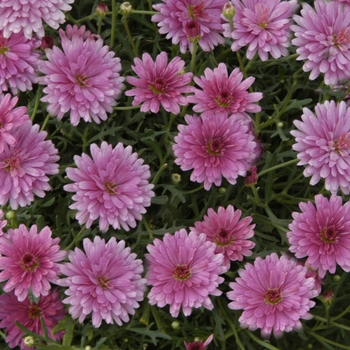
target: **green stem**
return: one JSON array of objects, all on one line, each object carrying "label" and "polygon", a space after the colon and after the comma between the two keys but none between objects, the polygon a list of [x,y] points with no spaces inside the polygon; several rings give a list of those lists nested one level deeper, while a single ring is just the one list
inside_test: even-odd
[{"label": "green stem", "polygon": [[144,217],[143,216],[142,221],[146,229],[150,239],[151,240],[153,241],[154,238],[153,233]]},{"label": "green stem", "polygon": [[265,174],[271,171],[273,171],[280,168],[297,163],[300,160],[298,159],[294,159],[292,160],[291,160],[281,164],[279,164],[270,168],[263,170],[262,171],[258,173],[258,177],[260,177]]},{"label": "green stem", "polygon": [[45,119],[43,124],[40,130],[41,131],[45,130],[45,129],[50,118],[50,115],[48,114]]},{"label": "green stem", "polygon": [[74,245],[76,246],[78,242],[78,239],[83,232],[85,231],[86,227],[86,225],[83,225],[83,226],[76,236],[74,238],[73,242],[63,250],[66,250],[67,251],[71,249]]},{"label": "green stem", "polygon": [[246,329],[246,333],[257,343],[263,347],[270,350],[281,350],[279,349],[267,342],[260,339],[254,335],[251,331],[247,330]]},{"label": "green stem", "polygon": [[153,11],[137,10],[133,10],[132,9],[131,14],[138,14],[153,15],[158,14],[158,12],[157,11]]},{"label": "green stem", "polygon": [[350,310],[350,306],[348,306],[343,312],[338,315],[334,317],[333,317],[331,321],[334,321],[340,318],[341,318],[347,314]]},{"label": "green stem", "polygon": [[30,118],[32,122],[33,122],[37,112],[39,106],[41,94],[41,89],[38,89],[37,94],[36,92],[36,97],[34,106],[31,116],[31,118]]},{"label": "green stem", "polygon": [[114,45],[115,36],[116,26],[116,19],[117,15],[116,4],[116,0],[112,0],[112,8],[111,29],[110,46],[109,44],[110,49],[112,49]]},{"label": "green stem", "polygon": [[254,197],[258,206],[263,207],[264,207],[264,204],[261,203],[258,193],[256,186],[254,184],[250,186],[249,186],[252,190]]},{"label": "green stem", "polygon": [[152,181],[152,184],[155,185],[157,184],[161,175],[167,167],[169,165],[166,163],[164,163],[159,169],[156,174]]},{"label": "green stem", "polygon": [[138,51],[135,44],[131,33],[128,24],[127,19],[127,15],[123,15],[122,18],[122,22],[126,31],[127,35],[133,50],[135,56],[138,57],[139,57]]},{"label": "green stem", "polygon": [[202,185],[197,188],[183,193],[186,194],[191,194],[199,191],[203,189],[204,187],[204,185]]},{"label": "green stem", "polygon": [[75,24],[81,24],[81,23],[90,21],[96,17],[97,16],[96,13],[94,13],[88,16],[82,18],[78,20],[74,19],[68,12],[66,13],[65,13],[67,20],[74,23]]},{"label": "green stem", "polygon": [[140,105],[136,105],[138,106],[132,106],[118,107],[114,107],[113,110],[129,110],[138,109],[142,106]]},{"label": "green stem", "polygon": [[98,27],[97,32],[100,36],[101,33],[102,21],[102,16],[98,16]]},{"label": "green stem", "polygon": [[194,41],[193,43],[193,47],[191,60],[190,67],[190,72],[194,73],[195,69],[196,56],[198,45],[197,41]]},{"label": "green stem", "polygon": [[289,90],[287,95],[284,100],[283,105],[281,109],[275,118],[275,122],[278,123],[281,116],[285,111],[288,106],[288,105],[293,93],[294,93],[297,83],[298,82],[294,81],[290,89]]},{"label": "green stem", "polygon": [[313,332],[308,333],[315,338],[320,342],[323,343],[327,343],[336,347],[343,349],[349,350],[349,346],[345,345],[342,345],[336,342],[332,341],[317,334]]}]

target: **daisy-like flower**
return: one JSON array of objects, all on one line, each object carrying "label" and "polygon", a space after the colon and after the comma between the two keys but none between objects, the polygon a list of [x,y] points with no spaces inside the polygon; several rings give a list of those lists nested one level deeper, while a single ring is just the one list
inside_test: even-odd
[{"label": "daisy-like flower", "polygon": [[253,218],[249,216],[242,219],[241,218],[242,211],[238,210],[235,211],[233,206],[229,205],[226,210],[224,207],[219,207],[217,214],[212,208],[208,208],[208,215],[204,215],[204,221],[200,222],[200,221],[195,222],[195,227],[190,227],[191,232],[199,233],[206,233],[206,239],[216,244],[216,253],[222,253],[224,256],[224,265],[229,269],[231,261],[242,261],[244,256],[251,256],[252,254],[251,250],[255,245],[255,243],[249,240],[254,234],[254,230],[255,224],[250,225]]},{"label": "daisy-like flower", "polygon": [[315,206],[312,202],[302,203],[298,204],[302,213],[292,212],[293,221],[289,226],[290,231],[286,234],[291,245],[289,250],[294,253],[297,258],[302,258],[307,257],[306,264],[313,269],[318,271],[319,276],[323,278],[328,270],[333,275],[336,270],[337,264],[346,272],[350,272],[350,202],[346,202],[343,206],[341,196],[332,195],[330,200],[318,193],[315,197]]},{"label": "daisy-like flower", "polygon": [[300,319],[310,320],[312,316],[308,311],[316,304],[311,299],[318,295],[318,292],[314,289],[315,279],[306,277],[307,269],[297,263],[295,259],[290,259],[285,256],[279,257],[275,252],[263,259],[259,257],[254,261],[254,265],[247,263],[244,269],[238,269],[239,276],[236,281],[229,284],[233,291],[227,292],[227,296],[232,302],[228,304],[228,307],[234,310],[244,309],[239,319],[241,327],[254,331],[259,328],[263,337],[269,337],[272,331],[276,338],[282,337],[283,332],[289,332],[293,330],[300,330],[302,326]]},{"label": "daisy-like flower", "polygon": [[222,265],[223,261],[223,255],[215,253],[216,246],[212,242],[206,241],[206,234],[197,235],[194,231],[188,234],[184,228],[176,232],[173,236],[168,233],[164,234],[163,241],[155,239],[153,243],[146,246],[149,254],[145,254],[149,267],[147,274],[147,284],[152,286],[148,296],[150,304],[162,307],[166,305],[170,305],[170,314],[174,317],[178,317],[181,307],[185,316],[189,316],[192,312],[192,308],[198,308],[202,306],[210,310],[213,309],[213,305],[208,295],[220,296],[222,292],[216,288],[225,280],[219,275],[227,271],[226,267]]},{"label": "daisy-like flower", "polygon": [[[20,91],[32,90],[32,84],[37,82],[38,66],[40,55],[39,51],[36,50],[41,44],[39,40],[29,39],[24,36],[23,32],[16,33],[11,35],[7,38],[5,38],[3,31],[0,30],[0,91],[6,91],[10,89],[13,94],[17,94]],[[4,2],[0,1],[0,6]]]},{"label": "daisy-like flower", "polygon": [[172,44],[179,45],[181,53],[185,53],[188,46],[192,53],[193,43],[188,38],[188,26],[194,26],[193,21],[200,25],[200,39],[198,43],[203,51],[208,51],[213,50],[216,45],[224,43],[224,39],[221,35],[222,31],[221,13],[226,0],[162,0],[162,3],[153,5],[154,9],[160,13],[152,16],[152,21],[158,23],[159,31],[160,34],[167,34],[166,39],[172,39]]},{"label": "daisy-like flower", "polygon": [[333,101],[325,101],[324,104],[317,104],[315,107],[315,114],[307,108],[303,108],[302,121],[295,120],[294,124],[299,130],[292,130],[291,133],[295,138],[296,142],[293,146],[293,150],[298,152],[299,165],[307,165],[303,173],[306,178],[311,176],[310,185],[314,185],[318,183],[322,177],[325,179],[325,188],[335,194],[339,188],[347,195],[350,191],[350,109],[343,101],[337,104]]},{"label": "daisy-like flower", "polygon": [[3,287],[4,292],[9,292],[13,290],[19,301],[23,301],[27,296],[30,289],[34,296],[47,295],[51,287],[49,283],[55,283],[59,272],[59,266],[58,262],[62,260],[66,257],[66,252],[60,249],[59,243],[60,239],[51,237],[52,233],[48,226],[44,227],[39,233],[35,224],[28,230],[23,224],[17,229],[9,229],[8,232],[0,237],[0,270],[3,270],[0,274],[0,282],[8,281]]},{"label": "daisy-like flower", "polygon": [[179,165],[183,171],[194,169],[190,178],[193,182],[204,183],[204,189],[209,190],[213,183],[218,186],[221,185],[222,177],[226,178],[229,183],[235,184],[238,176],[245,176],[250,167],[250,162],[255,159],[255,151],[257,147],[257,143],[254,138],[247,125],[245,125],[234,115],[228,118],[224,115],[209,114],[201,117],[186,115],[185,118],[187,125],[178,125],[179,133],[174,139],[176,143],[173,147],[174,153],[176,158],[175,163]]},{"label": "daisy-like flower", "polygon": [[166,52],[161,52],[154,62],[148,53],[144,53],[141,61],[138,57],[134,59],[135,66],[131,66],[133,70],[139,77],[126,76],[126,82],[137,87],[125,92],[125,95],[134,97],[132,104],[133,106],[141,104],[141,112],[149,112],[156,113],[160,110],[160,105],[168,112],[177,114],[181,111],[179,105],[184,106],[188,104],[187,99],[181,94],[190,92],[194,89],[188,85],[193,77],[193,73],[181,73],[185,63],[180,57],[176,56],[168,63],[168,57]]},{"label": "daisy-like flower", "polygon": [[4,205],[9,201],[12,209],[16,210],[19,206],[23,207],[31,204],[34,200],[34,194],[41,198],[45,197],[45,191],[52,189],[48,183],[49,179],[47,175],[57,174],[59,172],[58,165],[54,163],[59,160],[58,151],[50,140],[44,140],[48,133],[44,131],[39,131],[39,125],[33,125],[29,120],[9,132],[16,141],[15,146],[4,145],[4,149],[0,156],[0,193],[0,205]]},{"label": "daisy-like flower", "polygon": [[63,303],[70,304],[69,312],[75,320],[78,318],[81,324],[88,314],[92,313],[92,323],[94,327],[99,328],[103,320],[110,324],[116,323],[121,326],[123,322],[129,322],[129,315],[135,315],[135,308],[139,307],[138,302],[143,300],[146,280],[141,277],[143,270],[142,261],[136,258],[136,254],[132,253],[129,247],[125,248],[125,242],[121,241],[117,242],[113,236],[107,243],[97,235],[92,243],[87,237],[83,241],[85,253],[78,248],[68,254],[70,262],[64,264],[61,268],[61,272],[68,277],[58,281],[59,285],[69,287],[64,293],[69,297],[63,300]]},{"label": "daisy-like flower", "polygon": [[250,93],[246,90],[251,86],[255,79],[254,77],[250,77],[242,81],[243,75],[238,68],[234,69],[229,77],[226,65],[221,63],[213,70],[207,67],[204,71],[204,75],[199,78],[194,77],[194,80],[201,89],[195,89],[193,95],[187,97],[187,101],[196,105],[192,108],[194,112],[206,114],[223,114],[227,116],[237,112],[249,112],[256,113],[261,111],[261,107],[254,103],[262,99],[263,95],[261,92]]},{"label": "daisy-like flower", "polygon": [[132,146],[125,147],[120,142],[115,148],[103,141],[100,148],[95,144],[90,145],[90,150],[92,158],[85,154],[73,157],[78,168],[66,168],[68,178],[75,182],[64,186],[64,190],[75,193],[72,198],[76,203],[72,204],[69,208],[78,210],[76,217],[80,224],[86,224],[87,228],[91,227],[94,220],[99,219],[99,229],[103,232],[107,231],[110,224],[115,229],[123,228],[128,231],[130,227],[135,227],[136,223],[135,219],[139,220],[143,219],[141,215],[146,212],[145,207],[150,206],[154,192],[152,191],[153,185],[148,182],[150,176],[149,165],[143,165],[143,159],[139,159],[137,153],[132,153]]},{"label": "daisy-like flower", "polygon": [[297,6],[297,0],[292,0],[288,1],[274,0],[263,1],[259,0],[231,0],[236,12],[233,21],[233,31],[231,31],[230,24],[223,24],[225,38],[229,37],[233,39],[232,50],[237,51],[243,47],[248,45],[246,57],[251,60],[257,52],[262,61],[267,61],[269,53],[275,59],[280,57],[290,55],[287,49],[290,45],[290,28],[291,18]]},{"label": "daisy-like flower", "polygon": [[7,335],[5,340],[11,348],[18,346],[20,346],[21,350],[30,350],[34,348],[26,346],[23,338],[24,332],[16,326],[15,321],[18,322],[29,330],[42,336],[45,335],[41,322],[41,317],[46,328],[49,337],[54,340],[61,340],[65,332],[63,331],[53,334],[52,329],[56,326],[58,322],[64,318],[65,313],[64,306],[61,301],[58,290],[54,290],[45,296],[41,296],[39,302],[30,302],[28,297],[22,302],[19,301],[12,291],[8,295],[4,294],[0,295],[0,328],[5,328],[5,332]]},{"label": "daisy-like flower", "polygon": [[314,0],[315,9],[305,2],[301,11],[301,16],[295,15],[293,18],[297,25],[292,25],[291,28],[295,33],[296,38],[292,40],[292,44],[298,47],[296,51],[299,55],[298,60],[306,60],[303,66],[303,70],[307,72],[311,71],[309,78],[311,80],[316,79],[320,73],[324,73],[324,81],[326,85],[333,85],[343,78],[349,77],[350,65],[350,12],[344,10],[342,5],[335,1]]},{"label": "daisy-like flower", "polygon": [[0,0],[0,30],[4,30],[4,35],[8,38],[13,33],[17,33],[22,31],[29,40],[34,32],[40,39],[45,35],[43,24],[43,20],[50,28],[58,29],[60,24],[65,23],[65,14],[61,11],[67,11],[71,10],[70,4],[74,2],[74,0]]},{"label": "daisy-like flower", "polygon": [[42,90],[46,95],[40,100],[48,103],[47,111],[61,120],[65,114],[69,112],[71,122],[75,127],[80,122],[80,118],[87,122],[94,121],[99,124],[103,120],[107,120],[107,112],[111,113],[124,87],[123,82],[124,78],[119,75],[121,68],[120,58],[114,57],[114,52],[110,51],[108,46],[103,44],[102,38],[85,31],[85,27],[80,28],[67,26],[66,33],[60,28],[59,33],[61,40],[62,50],[55,46],[50,50],[46,50],[48,61],[42,61],[39,68],[44,75],[39,78],[39,82],[47,86]]}]

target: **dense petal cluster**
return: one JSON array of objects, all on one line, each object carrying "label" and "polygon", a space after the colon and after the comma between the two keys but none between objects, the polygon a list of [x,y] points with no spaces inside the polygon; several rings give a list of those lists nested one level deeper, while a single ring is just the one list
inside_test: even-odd
[{"label": "dense petal cluster", "polygon": [[233,39],[232,50],[237,51],[243,47],[248,45],[246,55],[248,59],[252,59],[257,53],[262,61],[267,61],[269,54],[276,59],[282,56],[287,56],[289,53],[287,49],[290,45],[290,30],[291,18],[297,6],[297,0],[286,1],[276,0],[263,1],[257,0],[231,0],[235,10],[235,15],[233,19],[233,32],[228,24],[223,24],[224,36],[229,37]]},{"label": "dense petal cluster", "polygon": [[149,267],[147,274],[147,284],[152,286],[148,296],[150,304],[162,307],[166,305],[170,305],[170,314],[174,317],[178,317],[181,307],[185,316],[191,315],[192,308],[198,308],[202,306],[210,310],[214,308],[209,295],[217,296],[222,294],[217,288],[225,279],[219,275],[227,271],[227,268],[222,265],[223,261],[223,255],[215,253],[215,244],[206,240],[205,234],[198,235],[192,232],[188,234],[184,228],[179,231],[176,231],[174,235],[165,234],[162,241],[157,239],[147,246],[149,254],[145,254]]},{"label": "dense petal cluster", "polygon": [[158,23],[159,31],[160,34],[167,34],[166,39],[172,39],[172,44],[179,45],[181,53],[185,53],[188,46],[191,52],[194,44],[188,39],[188,35],[192,27],[197,27],[199,33],[200,39],[198,43],[203,51],[208,51],[213,50],[216,45],[224,43],[224,39],[221,35],[222,31],[222,25],[220,17],[222,9],[227,0],[162,0],[162,3],[154,5],[152,7],[160,13],[152,16],[152,21]]},{"label": "dense petal cluster", "polygon": [[297,264],[296,260],[287,258],[285,255],[280,258],[275,252],[263,259],[259,257],[254,261],[254,265],[247,263],[244,269],[238,269],[239,276],[236,281],[229,284],[233,291],[228,292],[227,296],[232,302],[228,304],[228,307],[234,310],[244,309],[239,319],[240,325],[245,328],[254,331],[259,328],[263,337],[269,337],[272,331],[276,337],[281,337],[283,333],[301,329],[302,325],[300,319],[309,319],[313,316],[307,312],[316,304],[311,299],[319,294],[314,288],[315,281],[312,277],[306,278],[307,268]]},{"label": "dense petal cluster", "polygon": [[45,140],[47,132],[43,131],[39,131],[39,125],[33,125],[29,120],[19,126],[9,131],[11,135],[16,141],[15,145],[11,146],[4,143],[4,150],[0,154],[0,205],[5,205],[8,201],[12,209],[16,209],[20,206],[23,207],[31,204],[34,200],[34,194],[41,198],[45,197],[45,191],[50,190],[49,179],[47,175],[58,174],[58,164],[54,163],[59,160],[58,151],[50,140]]},{"label": "dense petal cluster", "polygon": [[67,26],[66,33],[60,28],[59,32],[62,50],[54,45],[53,50],[46,49],[47,61],[42,61],[39,67],[44,76],[39,78],[39,82],[47,86],[42,90],[46,95],[40,100],[48,103],[47,111],[61,120],[66,113],[70,112],[70,120],[73,125],[78,125],[80,118],[87,122],[95,121],[97,123],[107,119],[107,114],[113,111],[112,106],[116,105],[116,101],[122,94],[124,77],[120,77],[121,66],[120,59],[114,56],[114,52],[110,51],[108,46],[103,44],[103,39],[96,35],[91,35],[89,31],[85,33],[85,26],[82,30],[75,27]]},{"label": "dense petal cluster", "polygon": [[350,109],[343,101],[337,104],[333,101],[325,101],[324,104],[317,104],[315,107],[315,114],[307,108],[303,108],[302,120],[295,120],[294,124],[299,130],[292,130],[291,133],[295,138],[296,143],[293,145],[293,149],[298,152],[299,165],[307,165],[303,173],[305,177],[311,177],[310,184],[313,185],[317,184],[321,178],[325,178],[325,188],[335,194],[339,188],[347,195],[350,191]]},{"label": "dense petal cluster", "polygon": [[290,231],[286,234],[291,245],[289,250],[294,253],[297,258],[307,258],[306,262],[312,269],[317,270],[320,277],[324,277],[327,271],[331,273],[335,273],[337,265],[347,272],[350,272],[350,202],[346,202],[343,206],[341,196],[332,195],[330,200],[318,193],[315,197],[315,206],[312,202],[302,203],[298,204],[302,213],[292,212],[293,220],[289,227]]},{"label": "dense petal cluster", "polygon": [[186,348],[186,350],[205,350],[210,343],[213,339],[214,335],[212,333],[204,342],[202,341],[196,341],[188,343],[185,340],[184,344]]},{"label": "dense petal cluster", "polygon": [[168,112],[176,114],[180,112],[180,105],[184,106],[188,104],[185,97],[181,94],[190,92],[194,89],[188,85],[191,81],[193,73],[182,73],[185,63],[180,57],[176,56],[168,63],[168,57],[166,52],[161,52],[154,62],[148,53],[144,53],[141,61],[138,57],[134,59],[135,66],[131,66],[133,70],[139,77],[126,76],[126,82],[137,87],[125,92],[125,95],[134,97],[132,104],[133,106],[141,104],[141,112],[149,112],[156,113],[160,110],[160,105]]},{"label": "dense petal cluster", "polygon": [[301,16],[296,15],[293,17],[297,25],[292,25],[291,28],[295,33],[296,38],[292,40],[292,44],[298,47],[296,52],[300,55],[296,60],[305,60],[303,67],[304,72],[311,72],[309,77],[310,81],[316,79],[320,73],[324,73],[324,81],[326,85],[335,85],[339,80],[350,76],[350,11],[344,11],[343,6],[335,1],[315,0],[314,5],[315,9],[305,2],[301,11]]},{"label": "dense petal cluster", "polygon": [[81,324],[88,314],[92,313],[92,323],[94,327],[99,328],[103,320],[110,324],[116,323],[121,326],[123,322],[129,322],[129,315],[135,315],[135,308],[139,307],[138,302],[143,300],[146,280],[141,277],[143,270],[142,261],[136,258],[136,254],[132,253],[130,248],[125,248],[125,241],[121,241],[117,242],[113,236],[107,243],[97,235],[92,243],[87,237],[83,241],[85,253],[78,248],[69,253],[69,263],[65,263],[61,268],[61,272],[67,276],[57,282],[62,286],[69,287],[64,293],[69,297],[63,300],[63,303],[70,304],[69,312],[75,320],[78,318]]},{"label": "dense petal cluster", "polygon": [[244,256],[251,256],[252,254],[251,250],[255,245],[255,243],[249,240],[254,234],[254,230],[255,224],[250,225],[252,217],[248,216],[240,220],[242,212],[238,210],[235,211],[233,206],[229,205],[226,209],[220,206],[217,213],[211,208],[208,209],[208,215],[204,215],[204,220],[195,222],[195,227],[191,227],[191,232],[199,233],[206,233],[206,239],[216,244],[216,253],[222,253],[224,256],[224,265],[229,269],[231,261],[242,261]]},{"label": "dense petal cluster", "polygon": [[143,159],[139,159],[137,153],[132,153],[132,146],[124,148],[123,144],[119,142],[115,148],[103,141],[100,148],[95,144],[90,145],[90,150],[92,158],[85,154],[73,157],[78,168],[66,168],[68,178],[75,183],[64,185],[64,190],[75,193],[72,198],[76,203],[72,204],[69,208],[78,210],[76,217],[80,224],[86,224],[87,228],[91,227],[94,220],[99,219],[99,227],[102,232],[106,232],[110,224],[115,229],[120,229],[122,226],[126,231],[131,227],[135,227],[136,223],[135,219],[139,220],[143,219],[141,215],[146,212],[145,207],[150,206],[154,192],[152,191],[153,185],[148,182],[150,176],[149,165],[143,165]]}]

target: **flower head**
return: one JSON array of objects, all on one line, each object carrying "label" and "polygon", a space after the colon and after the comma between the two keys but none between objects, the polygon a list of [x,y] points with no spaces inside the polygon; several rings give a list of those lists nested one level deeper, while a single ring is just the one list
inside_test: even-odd
[{"label": "flower head", "polygon": [[275,252],[263,259],[259,257],[254,261],[254,265],[247,263],[244,269],[238,269],[239,276],[236,281],[229,284],[233,291],[228,292],[227,296],[232,302],[228,304],[228,307],[234,310],[244,309],[239,319],[241,327],[248,328],[252,331],[260,328],[263,337],[269,337],[272,331],[276,337],[281,337],[283,333],[301,329],[302,325],[300,319],[311,319],[312,315],[307,312],[315,305],[315,302],[310,300],[318,294],[314,287],[315,282],[314,278],[306,278],[307,269],[302,266],[297,264],[296,260],[287,258],[286,256],[278,257]]},{"label": "flower head", "polygon": [[225,278],[218,276],[228,270],[222,264],[224,255],[215,253],[215,244],[206,240],[205,234],[198,235],[192,231],[189,235],[184,228],[179,230],[173,236],[168,233],[164,234],[163,241],[155,238],[154,243],[147,246],[148,253],[145,256],[148,261],[149,267],[147,274],[147,284],[152,286],[151,290],[148,295],[150,304],[162,307],[166,305],[170,305],[170,314],[174,317],[178,317],[181,307],[185,316],[191,315],[192,308],[198,308],[202,306],[210,310],[213,309],[213,305],[208,295],[221,295],[221,291],[216,288],[224,281]]},{"label": "flower head", "polygon": [[4,234],[3,229],[7,224],[7,220],[3,220],[4,214],[4,213],[0,208],[0,237]]},{"label": "flower head", "polygon": [[79,317],[79,322],[82,323],[88,314],[92,313],[92,323],[94,327],[99,328],[103,320],[110,324],[116,323],[121,326],[123,322],[129,322],[129,315],[135,315],[135,309],[139,307],[138,301],[143,301],[145,285],[146,280],[141,277],[143,270],[142,261],[136,258],[136,254],[132,253],[130,248],[125,248],[125,241],[121,241],[117,242],[113,236],[107,243],[97,235],[92,243],[87,237],[83,241],[85,253],[78,248],[70,252],[68,257],[70,261],[61,266],[61,272],[67,276],[58,282],[62,286],[68,287],[65,293],[68,297],[62,302],[70,305],[69,312],[75,320]]},{"label": "flower head", "polygon": [[120,142],[115,148],[103,141],[100,148],[94,143],[90,147],[92,158],[85,154],[73,157],[78,169],[66,168],[67,177],[75,182],[64,186],[64,190],[75,193],[72,198],[76,203],[72,204],[69,208],[78,210],[76,217],[80,224],[86,224],[87,228],[91,227],[94,220],[99,219],[99,227],[102,232],[106,232],[110,224],[115,229],[120,229],[121,225],[125,230],[129,230],[129,227],[135,227],[136,223],[135,219],[139,220],[143,219],[141,215],[146,212],[145,207],[150,206],[154,192],[152,191],[153,185],[148,182],[150,176],[149,165],[143,165],[143,160],[138,158],[138,153],[132,153],[132,146],[125,147]]},{"label": "flower head", "polygon": [[186,350],[205,350],[208,345],[209,345],[213,338],[213,334],[211,334],[206,340],[205,342],[201,341],[196,341],[189,343],[188,344],[185,340],[184,344],[186,348]]},{"label": "flower head", "polygon": [[138,57],[134,59],[135,66],[132,66],[132,68],[139,78],[127,76],[126,81],[130,84],[136,87],[125,92],[126,96],[135,96],[132,105],[137,105],[142,104],[141,108],[141,112],[147,112],[158,113],[161,104],[166,111],[177,114],[181,111],[179,105],[183,106],[188,104],[185,97],[181,95],[192,91],[192,87],[187,86],[191,80],[193,75],[192,73],[181,73],[185,63],[180,57],[176,56],[168,63],[167,52],[161,52],[154,62],[148,53],[144,53],[141,61]]},{"label": "flower head", "polygon": [[240,220],[242,212],[238,210],[235,211],[233,206],[229,205],[226,210],[224,207],[219,207],[217,214],[212,208],[208,208],[208,215],[204,215],[204,221],[200,222],[200,221],[195,222],[195,227],[191,227],[191,232],[199,233],[206,233],[206,239],[216,244],[216,253],[222,253],[224,256],[224,265],[229,269],[231,261],[242,261],[244,256],[251,256],[252,254],[251,250],[256,244],[249,240],[254,234],[254,230],[255,224],[249,225],[253,219],[249,216]]},{"label": "flower head", "polygon": [[114,52],[110,51],[107,45],[103,46],[103,40],[99,36],[91,35],[90,31],[85,32],[85,26],[80,28],[67,26],[66,33],[60,28],[59,33],[61,40],[62,50],[55,46],[50,50],[46,50],[48,61],[41,61],[40,69],[44,76],[39,78],[39,82],[47,86],[42,90],[46,95],[40,100],[49,104],[47,109],[50,114],[61,120],[66,113],[70,112],[70,120],[73,125],[78,125],[80,118],[87,122],[94,121],[99,124],[103,120],[107,120],[107,114],[113,111],[112,106],[116,105],[116,101],[122,94],[124,78],[119,75],[121,68],[120,59],[114,56]]},{"label": "flower head", "polygon": [[296,142],[293,146],[293,150],[298,152],[299,165],[307,165],[303,173],[305,177],[311,177],[310,184],[313,185],[317,184],[321,178],[325,178],[325,188],[335,194],[339,188],[347,195],[350,191],[350,110],[343,101],[337,104],[333,101],[325,101],[324,104],[317,104],[315,107],[315,114],[311,112],[308,108],[303,108],[302,121],[295,120],[294,124],[298,129],[290,132],[295,138]]}]

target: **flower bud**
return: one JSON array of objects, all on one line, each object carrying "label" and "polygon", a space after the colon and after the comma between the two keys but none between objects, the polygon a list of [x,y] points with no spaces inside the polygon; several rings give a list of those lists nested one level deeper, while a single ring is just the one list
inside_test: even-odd
[{"label": "flower bud", "polygon": [[51,36],[44,36],[41,41],[41,47],[43,50],[47,49],[51,49],[53,47],[54,43],[54,38]]},{"label": "flower bud", "polygon": [[108,11],[108,8],[106,4],[101,3],[100,2],[97,6],[95,11],[98,16],[105,17]]},{"label": "flower bud", "polygon": [[173,184],[177,184],[181,182],[181,175],[177,173],[174,173],[171,175],[171,179]]},{"label": "flower bud", "polygon": [[35,343],[35,338],[34,340],[33,336],[26,336],[23,340],[24,345],[28,347],[33,347]]},{"label": "flower bud", "polygon": [[236,11],[235,10],[233,4],[229,2],[227,2],[224,6],[222,12],[223,16],[227,18],[228,19],[232,19],[234,16]]},{"label": "flower bud", "polygon": [[180,322],[178,321],[174,321],[171,323],[171,327],[175,330],[180,329]]},{"label": "flower bud", "polygon": [[258,181],[257,168],[258,167],[254,166],[248,171],[247,170],[247,174],[244,181],[245,181],[246,186],[249,187],[255,185],[257,182]]},{"label": "flower bud", "polygon": [[186,31],[187,38],[191,43],[198,42],[201,38],[201,32],[200,23],[199,25],[198,21],[192,20],[188,22],[187,22],[185,27]]},{"label": "flower bud", "polygon": [[334,300],[334,294],[332,290],[327,290],[320,295],[320,299],[324,305],[329,307],[333,302]]},{"label": "flower bud", "polygon": [[131,13],[132,9],[132,5],[128,2],[125,2],[120,5],[120,11],[122,15],[126,15]]}]

